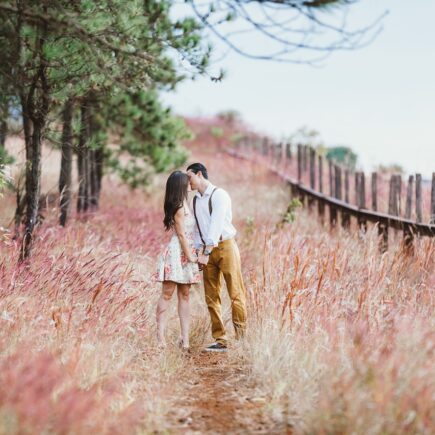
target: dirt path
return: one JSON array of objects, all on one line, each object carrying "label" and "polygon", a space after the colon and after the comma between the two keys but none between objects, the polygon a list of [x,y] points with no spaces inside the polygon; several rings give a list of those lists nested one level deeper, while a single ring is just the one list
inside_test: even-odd
[{"label": "dirt path", "polygon": [[184,408],[185,415],[177,420],[179,425],[176,429],[176,433],[195,434],[291,434],[285,428],[281,428],[266,415],[265,410],[266,403],[262,397],[253,397],[254,391],[247,383],[246,377],[240,368],[230,365],[227,354],[210,354],[198,351],[187,357],[191,362],[194,375],[188,384],[187,390],[183,402],[179,406]]},{"label": "dirt path", "polygon": [[[257,395],[255,386],[248,378],[245,367],[234,365],[227,354],[210,354],[195,348],[189,356],[189,376],[181,382],[183,392],[177,398],[176,409],[172,414],[175,421],[173,425],[173,433],[182,434],[291,434],[291,430],[272,420],[266,399]],[[267,181],[268,171],[249,162],[230,158],[226,154],[206,153],[195,149],[196,158],[209,168],[215,182],[226,187],[230,191],[234,204],[245,204],[242,212],[240,206],[235,208],[244,219],[248,216],[253,216],[261,222],[269,218],[269,211],[265,210],[264,203],[265,198],[277,207],[284,207],[287,196],[286,189],[271,189]],[[249,180],[250,189],[247,194],[245,186],[246,176]]]}]

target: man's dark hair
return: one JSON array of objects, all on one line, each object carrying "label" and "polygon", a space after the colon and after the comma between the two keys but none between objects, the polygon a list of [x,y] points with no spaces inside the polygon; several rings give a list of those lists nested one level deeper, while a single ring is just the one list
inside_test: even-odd
[{"label": "man's dark hair", "polygon": [[196,174],[199,172],[201,172],[204,178],[207,179],[208,179],[208,173],[206,168],[203,164],[199,163],[194,163],[190,165],[189,165],[187,169],[188,172],[190,170]]}]

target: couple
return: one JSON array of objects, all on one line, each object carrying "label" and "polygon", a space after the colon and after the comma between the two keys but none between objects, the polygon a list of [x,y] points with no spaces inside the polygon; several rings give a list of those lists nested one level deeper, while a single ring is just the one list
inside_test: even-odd
[{"label": "couple", "polygon": [[[236,230],[232,224],[232,216],[231,199],[225,190],[216,187],[209,181],[206,167],[200,163],[194,163],[187,168],[187,172],[174,171],[167,180],[164,207],[164,228],[173,232],[171,240],[159,258],[155,279],[162,283],[162,292],[156,308],[157,328],[157,338],[160,346],[165,347],[165,323],[169,302],[176,288],[178,297],[178,312],[180,320],[181,334],[178,345],[184,350],[189,350],[189,293],[191,285],[201,282],[200,271],[203,272],[205,298],[211,321],[212,335],[215,342],[203,350],[211,352],[223,352],[227,350],[227,337],[221,313],[221,298],[222,276],[225,280],[231,302],[233,323],[237,338],[243,337],[246,326],[245,288],[242,277],[239,249],[234,238]],[[189,190],[198,190],[193,199],[193,211],[188,205],[188,194]]]}]

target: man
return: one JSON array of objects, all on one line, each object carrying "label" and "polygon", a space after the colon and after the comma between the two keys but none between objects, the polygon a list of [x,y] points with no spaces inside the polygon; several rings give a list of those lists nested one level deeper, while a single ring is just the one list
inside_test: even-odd
[{"label": "man", "polygon": [[204,350],[212,352],[223,352],[227,350],[227,337],[221,313],[221,298],[222,276],[226,283],[232,309],[232,319],[237,339],[244,335],[246,327],[246,305],[245,298],[246,290],[243,282],[239,249],[235,240],[236,230],[232,223],[232,215],[231,198],[224,189],[215,187],[209,180],[206,167],[200,163],[195,163],[186,168],[192,190],[198,190],[193,201],[193,205],[197,226],[197,230],[195,238],[195,245],[199,253],[199,262],[203,267],[205,298],[211,319],[212,333],[215,342]]}]

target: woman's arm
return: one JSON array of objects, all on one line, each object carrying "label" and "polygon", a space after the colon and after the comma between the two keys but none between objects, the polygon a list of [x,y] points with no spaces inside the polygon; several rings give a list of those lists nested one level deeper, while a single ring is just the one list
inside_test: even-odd
[{"label": "woman's arm", "polygon": [[187,258],[189,262],[197,262],[197,257],[192,254],[188,241],[185,234],[184,219],[184,207],[180,207],[182,208],[178,209],[174,217],[175,223],[175,230],[180,242],[183,251]]}]

